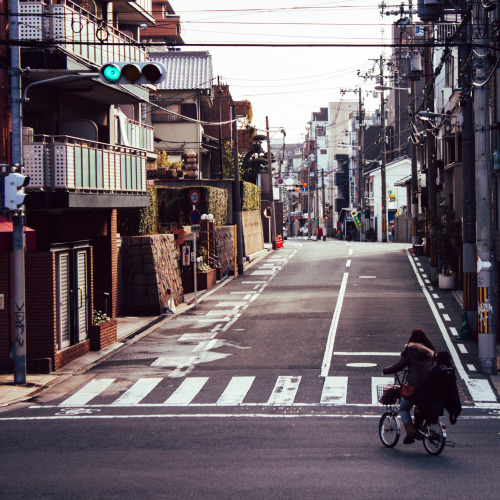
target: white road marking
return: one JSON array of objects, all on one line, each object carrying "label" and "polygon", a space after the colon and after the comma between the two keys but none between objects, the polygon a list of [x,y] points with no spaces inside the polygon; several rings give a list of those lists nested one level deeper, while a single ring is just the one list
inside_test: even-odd
[{"label": "white road marking", "polygon": [[266,405],[277,406],[288,406],[293,404],[301,379],[301,377],[285,376],[280,376],[277,381],[270,397]]},{"label": "white road marking", "polygon": [[244,306],[246,303],[246,301],[221,301],[223,302],[219,302],[214,306],[217,307],[229,307],[238,308]]},{"label": "white road marking", "polygon": [[233,377],[218,400],[215,406],[234,406],[242,404],[245,397],[252,385],[255,379],[255,376],[236,376],[238,377]]},{"label": "white road marking", "polygon": [[243,281],[242,284],[264,284],[267,282],[263,281]]},{"label": "white road marking", "polygon": [[468,352],[466,348],[465,345],[461,344],[457,344],[458,349],[462,352],[460,353],[467,354]]},{"label": "white road marking", "polygon": [[74,394],[58,405],[60,406],[80,406],[84,405],[94,398],[100,394],[116,380],[114,377],[109,379],[93,379],[87,384],[82,388]]},{"label": "white road marking", "polygon": [[347,272],[344,273],[335,309],[331,324],[322,365],[320,376],[327,377],[330,369],[336,334],[346,288],[348,276]]},{"label": "white road marking", "polygon": [[351,259],[347,260],[346,265],[347,268],[349,268],[351,264],[351,260],[349,260]]},{"label": "white road marking", "polygon": [[432,297],[436,299],[440,298],[439,297],[439,295],[434,293],[433,295],[432,293]]},{"label": "white road marking", "polygon": [[429,279],[425,279],[424,281],[427,285],[428,283],[429,285],[430,281]]},{"label": "white road marking", "polygon": [[197,333],[184,333],[177,341],[177,342],[182,343],[193,343],[208,340],[212,337],[213,333],[211,332],[201,332]]},{"label": "white road marking", "polygon": [[374,279],[377,277],[375,276],[359,276],[359,279]]},{"label": "white road marking", "polygon": [[334,355],[347,356],[358,356],[356,355],[365,356],[400,356],[400,352],[354,352],[340,351],[336,351],[332,354]]},{"label": "white road marking", "polygon": [[126,406],[135,405],[139,403],[143,399],[164,379],[161,378],[141,378],[134,383],[125,393],[112,403],[113,406]]},{"label": "white road marking", "polygon": [[468,364],[466,365],[469,370],[470,371],[475,372],[477,371],[474,365],[472,364]]},{"label": "white road marking", "polygon": [[321,400],[320,404],[325,405],[346,405],[347,393],[348,377],[344,376],[330,376],[325,378],[325,379],[321,396]]},{"label": "white road marking", "polygon": [[190,404],[206,383],[208,381],[208,377],[192,377],[184,380],[181,384],[176,390],[163,404],[170,406],[186,406]]},{"label": "white road marking", "polygon": [[150,366],[153,366],[167,368],[178,368],[180,369],[192,365],[198,358],[197,356],[189,355],[174,355],[170,355],[158,357]]},{"label": "white road marking", "polygon": [[352,248],[350,249],[349,250],[348,254],[351,255],[353,254],[353,249]]},{"label": "white road marking", "polygon": [[444,305],[443,304],[438,302],[437,305],[439,309],[444,309]]},{"label": "white road marking", "polygon": [[[428,291],[426,289],[418,273],[415,265],[407,249],[407,255],[412,266],[423,293],[432,311],[447,346],[452,356],[456,369],[460,376],[464,381],[468,389],[473,400],[479,402],[496,402],[497,400],[488,380],[480,379],[471,379],[464,368],[460,358],[441,318]],[[446,314],[442,314],[445,321],[451,321],[450,317]]]},{"label": "white road marking", "polygon": [[450,329],[451,333],[455,336],[458,336],[458,333],[455,327],[450,327]]}]

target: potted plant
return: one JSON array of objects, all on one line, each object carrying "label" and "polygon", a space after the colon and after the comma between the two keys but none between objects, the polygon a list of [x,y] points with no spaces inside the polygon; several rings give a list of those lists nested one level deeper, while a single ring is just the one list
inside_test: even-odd
[{"label": "potted plant", "polygon": [[460,251],[462,247],[461,242],[461,225],[460,221],[455,219],[455,214],[453,210],[446,206],[442,206],[439,215],[433,225],[434,232],[432,238],[437,241],[439,265],[440,272],[438,278],[438,286],[442,289],[454,289],[456,285],[456,272],[458,271]]},{"label": "potted plant", "polygon": [[95,309],[93,316],[93,323],[89,328],[90,350],[100,350],[112,344],[117,341],[117,323],[116,319],[112,319],[106,314],[101,311]]}]

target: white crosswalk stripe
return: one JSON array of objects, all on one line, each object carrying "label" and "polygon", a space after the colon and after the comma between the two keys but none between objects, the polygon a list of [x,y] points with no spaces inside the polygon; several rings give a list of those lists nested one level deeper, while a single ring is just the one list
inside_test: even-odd
[{"label": "white crosswalk stripe", "polygon": [[346,404],[347,395],[348,377],[342,376],[332,376],[324,378],[325,380],[321,397],[321,404],[326,405],[341,405]]},{"label": "white crosswalk stripe", "polygon": [[233,377],[221,396],[216,403],[217,406],[234,406],[242,404],[244,399],[255,379],[254,376],[242,376],[238,377]]},{"label": "white crosswalk stripe", "polygon": [[[266,383],[269,382],[269,392],[262,394],[266,389],[261,380],[255,390],[249,391],[255,386],[256,376],[233,376],[223,389],[215,376],[211,388],[207,383],[210,377],[186,377],[164,402],[157,396],[166,389],[158,386],[164,380],[173,380],[166,377],[144,377],[139,379],[113,402],[102,403],[103,396],[107,402],[117,392],[114,378],[93,379],[75,393],[60,403],[58,407],[70,407],[90,405],[101,406],[174,406],[181,407],[202,405],[203,406],[238,406],[242,405],[283,406],[339,406],[348,404],[372,406],[377,404],[377,386],[393,383],[393,377],[371,377],[371,392],[370,401],[363,401],[354,393],[347,404],[349,376],[326,376],[322,387],[312,394],[302,394],[306,399],[307,403],[302,399],[296,399],[303,376],[279,376],[274,383],[266,378]],[[212,401],[200,403],[196,398],[205,387],[207,387],[204,399]],[[153,397],[158,403],[146,404],[142,401],[150,394],[157,394]],[[260,391],[262,399],[257,399]]]},{"label": "white crosswalk stripe", "polygon": [[185,406],[189,405],[206,383],[208,381],[208,377],[191,377],[185,379],[172,395],[164,402],[164,405],[173,406]]},{"label": "white crosswalk stripe", "polygon": [[301,379],[301,377],[279,376],[272,393],[267,403],[269,405],[279,405],[288,406],[293,404]]},{"label": "white crosswalk stripe", "polygon": [[121,406],[128,406],[138,404],[164,379],[160,378],[141,378],[135,382],[133,386],[127,390],[124,394],[112,403],[112,405]]},{"label": "white crosswalk stripe", "polygon": [[100,394],[117,379],[113,378],[110,379],[93,379],[81,389],[76,393],[64,401],[60,406],[82,406],[86,404],[91,400]]}]

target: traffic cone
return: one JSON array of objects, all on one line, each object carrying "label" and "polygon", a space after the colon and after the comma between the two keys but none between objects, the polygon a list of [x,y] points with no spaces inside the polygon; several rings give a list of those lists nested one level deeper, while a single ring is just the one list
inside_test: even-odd
[{"label": "traffic cone", "polygon": [[463,311],[462,323],[459,336],[458,335],[457,340],[470,340],[469,333],[469,327],[467,313],[466,311]]}]

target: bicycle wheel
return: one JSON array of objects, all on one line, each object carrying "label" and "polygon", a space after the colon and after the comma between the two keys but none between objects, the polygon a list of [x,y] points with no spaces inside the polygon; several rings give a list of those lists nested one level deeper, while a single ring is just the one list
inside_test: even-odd
[{"label": "bicycle wheel", "polygon": [[432,424],[428,423],[424,426],[423,431],[424,434],[423,439],[423,443],[424,447],[429,454],[434,455],[439,455],[444,448],[446,439],[446,435],[440,422]]},{"label": "bicycle wheel", "polygon": [[386,411],[381,417],[379,423],[379,435],[381,440],[385,447],[391,448],[395,446],[399,440],[400,434],[400,425],[396,413],[391,411]]}]

